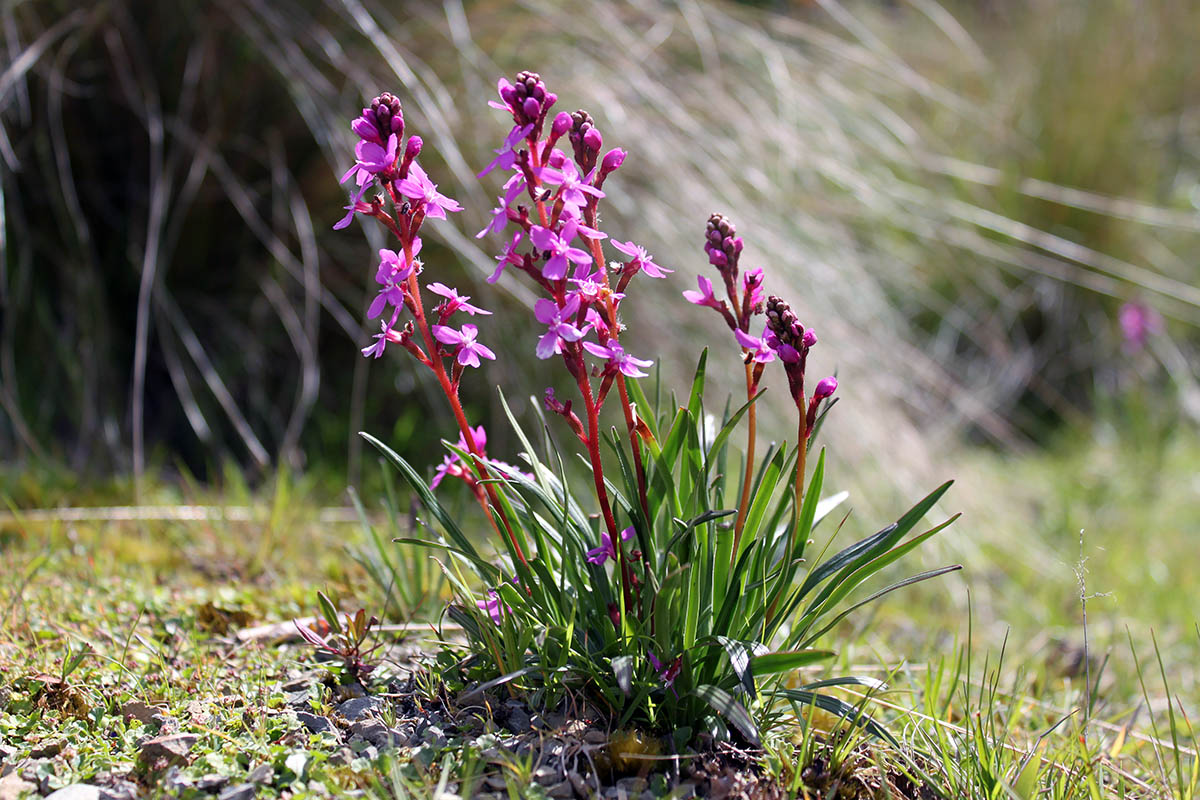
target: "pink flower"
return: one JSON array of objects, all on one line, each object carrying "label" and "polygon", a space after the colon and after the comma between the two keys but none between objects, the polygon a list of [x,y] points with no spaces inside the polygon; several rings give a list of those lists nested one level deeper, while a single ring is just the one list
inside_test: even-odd
[{"label": "pink flower", "polygon": [[612,244],[619,251],[632,258],[631,264],[638,268],[648,276],[652,278],[664,278],[673,271],[662,267],[654,263],[652,258],[644,248],[632,242],[618,242],[613,239]]},{"label": "pink flower", "polygon": [[456,212],[462,210],[462,206],[452,199],[438,192],[437,185],[432,183],[422,168],[414,162],[409,168],[408,177],[396,182],[396,189],[404,196],[419,202],[423,205],[426,217],[433,219],[446,219],[446,211]]},{"label": "pink flower", "polygon": [[491,315],[492,312],[478,307],[468,303],[470,296],[459,295],[456,289],[447,286],[439,282],[428,284],[428,290],[447,299],[442,305],[441,314],[448,316],[458,310],[466,311],[469,315]]},{"label": "pink flower", "polygon": [[608,366],[617,370],[629,377],[636,378],[645,377],[648,373],[642,372],[640,368],[650,366],[653,362],[649,360],[638,359],[625,352],[622,346],[615,340],[609,339],[606,347],[589,342],[584,342],[583,346],[587,351],[596,356],[608,359]]},{"label": "pink flower", "polygon": [[713,288],[711,280],[702,275],[698,275],[697,280],[700,291],[690,290],[686,290],[682,293],[685,299],[694,304],[710,307],[719,310],[722,304],[715,297],[713,293]]},{"label": "pink flower", "polygon": [[[379,315],[388,304],[398,308],[402,307],[404,302],[403,284],[412,273],[414,266],[404,262],[402,254],[386,249],[380,249],[378,253],[381,259],[376,276],[376,282],[383,287],[368,309],[368,318],[372,319]],[[421,248],[421,240],[414,236],[412,251],[414,258]]]},{"label": "pink flower", "polygon": [[501,625],[503,614],[511,614],[511,609],[501,601],[499,593],[494,590],[489,590],[486,599],[476,602],[477,607],[481,610],[486,611],[493,622],[497,625]]},{"label": "pink flower", "polygon": [[523,126],[514,126],[506,138],[500,149],[494,150],[497,155],[476,177],[482,178],[498,167],[504,170],[510,169],[514,165],[516,156],[514,149],[518,143],[525,139],[533,129],[533,124]]},{"label": "pink flower", "polygon": [[476,326],[471,324],[464,324],[459,332],[448,326],[436,325],[432,326],[434,337],[441,343],[455,347],[456,360],[460,365],[478,368],[481,364],[480,358],[495,360],[496,356],[489,348],[476,341],[478,330]]},{"label": "pink flower", "polygon": [[831,396],[835,393],[838,387],[838,382],[835,376],[830,376],[820,380],[815,387],[813,395],[813,400],[821,400]]},{"label": "pink flower", "polygon": [[561,197],[565,206],[571,207],[579,213],[588,201],[584,194],[599,198],[605,197],[605,193],[589,184],[580,176],[574,162],[565,159],[560,168],[543,167],[536,171],[538,176],[545,184],[560,186]]},{"label": "pink flower", "polygon": [[535,302],[535,316],[538,321],[548,326],[546,333],[540,338],[536,350],[537,357],[543,360],[562,352],[561,341],[575,342],[583,337],[584,331],[579,329],[570,321],[580,308],[580,299],[578,295],[572,295],[563,307],[559,308],[554,300],[543,298]]},{"label": "pink flower", "polygon": [[396,161],[398,146],[398,137],[393,133],[388,137],[386,149],[375,141],[360,140],[355,149],[356,157],[356,163],[345,172],[340,181],[343,183],[353,175],[358,185],[363,186],[377,174],[390,170]]},{"label": "pink flower", "polygon": [[530,237],[535,246],[540,250],[551,254],[542,269],[543,276],[549,280],[559,280],[567,277],[568,261],[578,264],[587,264],[592,260],[587,251],[571,246],[571,242],[575,237],[580,224],[572,218],[563,226],[561,234],[543,226],[533,226],[530,230]]},{"label": "pink flower", "polygon": [[1127,350],[1142,350],[1151,334],[1159,334],[1163,328],[1163,320],[1156,310],[1141,302],[1129,302],[1122,305],[1118,314],[1118,319],[1126,345]]},{"label": "pink flower", "polygon": [[760,363],[768,363],[774,360],[776,355],[774,351],[762,337],[754,337],[739,329],[734,332],[735,337],[740,345],[752,353],[754,361]]},{"label": "pink flower", "polygon": [[510,264],[520,267],[523,263],[523,256],[516,253],[516,248],[522,240],[524,235],[523,231],[517,230],[503,252],[496,258],[498,265],[491,276],[486,280],[490,283],[495,283],[500,277],[505,267]]}]

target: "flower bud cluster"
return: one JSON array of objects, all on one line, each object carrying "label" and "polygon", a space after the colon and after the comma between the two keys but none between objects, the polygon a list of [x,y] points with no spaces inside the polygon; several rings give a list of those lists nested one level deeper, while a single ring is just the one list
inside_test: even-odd
[{"label": "flower bud cluster", "polygon": [[493,106],[507,109],[513,114],[514,120],[518,126],[533,125],[533,130],[540,136],[547,112],[557,102],[557,96],[547,91],[546,86],[537,73],[530,71],[521,71],[513,84],[502,78],[498,86],[498,92],[504,105],[500,106],[493,103]]}]

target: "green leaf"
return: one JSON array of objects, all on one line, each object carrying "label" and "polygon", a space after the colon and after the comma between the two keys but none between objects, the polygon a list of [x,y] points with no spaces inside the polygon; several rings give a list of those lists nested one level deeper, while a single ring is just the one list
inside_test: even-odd
[{"label": "green leaf", "polygon": [[699,420],[701,416],[701,406],[704,394],[708,349],[704,348],[701,353],[693,379],[687,408],[693,418]]},{"label": "green leaf", "polygon": [[364,432],[360,432],[361,436],[375,447],[396,466],[417,495],[422,504],[438,522],[457,547],[464,553],[482,579],[487,583],[497,583],[501,576],[499,570],[479,555],[475,547],[437,500],[432,491],[407,461],[389,447],[373,436]]},{"label": "green leaf", "polygon": [[861,707],[852,705],[832,696],[801,689],[780,689],[771,694],[805,706],[815,706],[849,722],[861,728],[870,734],[886,741],[894,746],[899,747],[897,740],[880,725],[868,716]]},{"label": "green leaf", "polygon": [[746,708],[723,689],[712,685],[702,685],[695,688],[692,694],[700,698],[737,728],[750,743],[758,746],[760,742],[758,729]]},{"label": "green leaf", "polygon": [[611,662],[613,672],[616,678],[618,686],[627,697],[631,692],[633,672],[633,657],[628,655],[621,655],[613,658]]},{"label": "green leaf", "polygon": [[948,481],[935,490],[918,503],[896,522],[876,533],[846,548],[814,569],[801,587],[800,596],[806,595],[809,591],[832,573],[851,563],[864,563],[889,548],[911,530],[928,512],[952,485],[953,481]]},{"label": "green leaf", "polygon": [[334,605],[328,597],[322,592],[318,590],[317,594],[319,606],[323,616],[333,632],[337,634],[342,634],[343,630],[338,614]]},{"label": "green leaf", "polygon": [[751,651],[766,653],[766,649],[763,645],[753,642],[744,642],[732,639],[725,636],[715,636],[716,640],[725,650],[729,657],[731,666],[741,684],[751,699],[757,698],[757,694],[754,682],[754,676],[751,666]]},{"label": "green leaf", "polygon": [[834,651],[826,650],[805,649],[792,651],[770,652],[755,656],[751,660],[751,666],[755,674],[761,676],[784,673],[820,662],[835,656]]}]

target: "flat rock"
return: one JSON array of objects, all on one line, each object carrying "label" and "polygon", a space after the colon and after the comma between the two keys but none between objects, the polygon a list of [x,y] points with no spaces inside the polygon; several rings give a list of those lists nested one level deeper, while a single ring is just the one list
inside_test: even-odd
[{"label": "flat rock", "polygon": [[219,790],[226,786],[230,780],[228,776],[217,774],[204,775],[195,781],[195,786],[198,790],[211,793]]},{"label": "flat rock", "polygon": [[408,737],[401,732],[392,730],[380,721],[371,719],[357,721],[351,728],[351,735],[358,737],[374,747],[382,749],[397,747],[406,743]]},{"label": "flat rock", "polygon": [[242,783],[230,787],[221,792],[218,796],[218,800],[252,800],[257,796],[258,787],[252,783]]},{"label": "flat rock", "polygon": [[327,732],[336,734],[336,729],[332,723],[328,718],[303,711],[297,711],[296,714],[298,720],[312,733],[318,733]]},{"label": "flat rock", "polygon": [[139,749],[139,760],[146,764],[152,765],[164,759],[169,764],[187,763],[189,751],[199,738],[194,734],[174,734],[150,739],[142,743]]},{"label": "flat rock", "polygon": [[383,701],[376,697],[357,697],[345,701],[337,705],[336,711],[348,721],[353,722],[360,720],[368,716],[372,716],[383,708]]},{"label": "flat rock", "polygon": [[46,797],[46,800],[99,800],[100,796],[100,791],[99,787],[88,784],[72,784],[59,789]]},{"label": "flat rock", "polygon": [[145,724],[150,723],[155,715],[164,713],[167,709],[157,706],[151,706],[139,700],[130,700],[121,706],[118,713],[126,720],[134,719]]}]

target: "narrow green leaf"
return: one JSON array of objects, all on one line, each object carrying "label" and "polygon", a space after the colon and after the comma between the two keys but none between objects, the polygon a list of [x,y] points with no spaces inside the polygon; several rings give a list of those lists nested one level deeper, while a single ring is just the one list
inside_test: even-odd
[{"label": "narrow green leaf", "polygon": [[835,656],[835,652],[828,650],[820,650],[806,649],[792,651],[770,652],[755,656],[751,660],[751,667],[756,675],[761,676],[784,673],[820,662]]},{"label": "narrow green leaf", "polygon": [[693,694],[700,698],[737,728],[748,741],[756,746],[760,743],[758,730],[747,709],[724,690],[714,685],[700,685],[693,690]]}]

